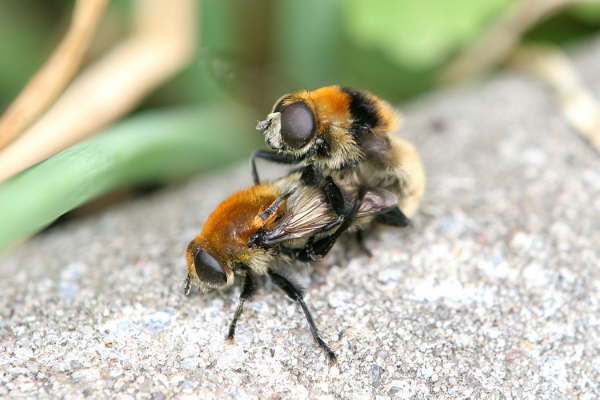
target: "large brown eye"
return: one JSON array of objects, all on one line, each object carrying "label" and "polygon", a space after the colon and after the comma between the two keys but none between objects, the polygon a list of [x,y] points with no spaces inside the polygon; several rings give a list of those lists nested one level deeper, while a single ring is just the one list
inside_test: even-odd
[{"label": "large brown eye", "polygon": [[315,119],[313,113],[303,101],[299,101],[285,107],[281,112],[281,135],[284,142],[289,148],[297,149],[303,147],[311,139],[315,132]]},{"label": "large brown eye", "polygon": [[206,252],[199,248],[194,257],[194,261],[196,273],[201,281],[212,284],[218,285],[222,285],[227,282],[227,278],[220,264],[216,259]]}]

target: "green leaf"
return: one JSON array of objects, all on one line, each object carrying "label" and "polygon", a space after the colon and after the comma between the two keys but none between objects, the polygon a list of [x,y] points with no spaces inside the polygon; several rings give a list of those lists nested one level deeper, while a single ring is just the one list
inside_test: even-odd
[{"label": "green leaf", "polygon": [[339,0],[301,0],[280,0],[275,3],[276,18],[275,22],[276,34],[274,38],[276,49],[276,59],[286,79],[292,83],[283,90],[296,90],[300,88],[311,89],[336,83],[335,77],[340,75],[339,63],[340,9],[344,3]]},{"label": "green leaf", "polygon": [[514,0],[463,0],[459,1],[437,0],[382,0],[376,1],[350,0],[345,3],[345,21],[348,34],[354,41],[362,46],[378,48],[399,64],[406,65],[415,69],[428,68],[441,63],[453,52],[475,39],[498,14]]},{"label": "green leaf", "polygon": [[22,2],[13,0],[2,3],[2,11],[0,11],[0,51],[2,58],[0,65],[0,110],[12,100],[25,85],[28,80],[43,63],[53,47],[52,39],[56,40],[56,32],[48,32],[42,16],[23,6]]},{"label": "green leaf", "polygon": [[596,23],[600,22],[600,3],[591,3],[584,3],[574,4],[569,10],[570,14],[586,22],[592,23]]},{"label": "green leaf", "polygon": [[44,227],[66,212],[104,193],[127,185],[156,182],[183,177],[199,171],[214,167],[249,154],[256,144],[257,135],[245,113],[228,105],[213,108],[146,112],[118,124],[95,137],[68,149],[0,185],[0,251],[12,243],[22,239]]}]

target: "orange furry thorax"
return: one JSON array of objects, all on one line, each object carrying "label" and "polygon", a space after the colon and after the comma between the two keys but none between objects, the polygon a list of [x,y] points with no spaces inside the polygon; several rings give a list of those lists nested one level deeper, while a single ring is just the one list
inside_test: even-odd
[{"label": "orange furry thorax", "polygon": [[225,264],[240,257],[247,248],[250,238],[262,228],[268,228],[283,211],[283,207],[270,217],[263,221],[260,217],[261,213],[271,205],[279,196],[273,185],[264,184],[255,186],[236,192],[220,204],[210,215],[204,224],[201,233],[194,239],[206,251],[221,262]]}]

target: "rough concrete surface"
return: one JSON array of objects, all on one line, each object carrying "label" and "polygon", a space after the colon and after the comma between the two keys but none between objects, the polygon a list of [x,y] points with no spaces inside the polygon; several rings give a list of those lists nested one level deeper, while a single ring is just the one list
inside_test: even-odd
[{"label": "rough concrete surface", "polygon": [[[405,109],[405,136],[414,141],[424,156],[429,178],[427,196],[411,230],[379,229],[367,237],[375,257],[368,259],[348,240],[315,267],[298,267],[293,276],[307,288],[307,300],[326,341],[335,349],[340,362],[331,368],[312,339],[299,308],[266,282],[240,320],[235,344],[228,344],[223,338],[237,302],[238,288],[203,296],[183,297],[184,270],[183,250],[214,206],[227,195],[251,181],[246,164],[112,208],[101,214],[58,227],[20,246],[0,261],[0,397],[159,399],[169,398],[344,399],[432,398],[449,399],[597,399],[600,395],[600,157],[577,136],[558,113],[550,93],[540,84],[524,76],[509,73],[490,82],[432,95]],[[600,98],[600,40],[576,52],[577,65],[587,83]]]}]

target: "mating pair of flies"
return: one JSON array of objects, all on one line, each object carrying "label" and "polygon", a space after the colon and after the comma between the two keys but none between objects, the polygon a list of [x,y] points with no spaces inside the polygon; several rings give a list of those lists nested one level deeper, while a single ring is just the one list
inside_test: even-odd
[{"label": "mating pair of flies", "polygon": [[[293,300],[301,306],[315,341],[325,352],[330,362],[336,362],[335,354],[320,336],[310,312],[303,299],[303,291],[283,273],[281,264],[294,261],[313,262],[326,255],[343,232],[355,232],[363,249],[361,232],[374,222],[404,228],[418,208],[425,188],[425,176],[420,156],[412,144],[394,134],[399,125],[399,118],[389,104],[369,93],[336,86],[330,86],[311,91],[305,90],[286,95],[279,99],[266,119],[257,124],[271,150],[256,151],[252,158],[253,186],[235,193],[220,204],[206,220],[200,233],[187,245],[186,256],[188,271],[185,287],[186,296],[194,285],[203,291],[233,285],[236,276],[244,278],[239,302],[226,338],[233,340],[236,326],[245,302],[256,292],[256,277],[266,275]],[[256,158],[298,166],[286,176],[268,183],[261,183],[256,167]]]}]

